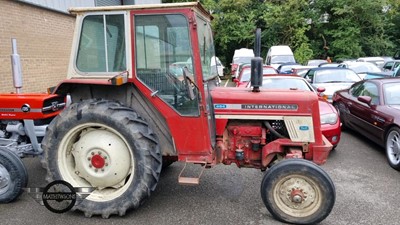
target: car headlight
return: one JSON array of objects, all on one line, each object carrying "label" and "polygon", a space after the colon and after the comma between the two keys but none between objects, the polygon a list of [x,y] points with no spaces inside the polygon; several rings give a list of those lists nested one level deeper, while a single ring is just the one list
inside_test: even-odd
[{"label": "car headlight", "polygon": [[333,125],[337,123],[338,117],[336,113],[331,113],[327,114],[324,114],[320,116],[321,125],[322,124],[331,124]]}]

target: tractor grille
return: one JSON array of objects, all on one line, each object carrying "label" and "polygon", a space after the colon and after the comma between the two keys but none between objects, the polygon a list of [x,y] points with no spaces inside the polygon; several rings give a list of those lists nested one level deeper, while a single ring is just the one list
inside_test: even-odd
[{"label": "tractor grille", "polygon": [[284,118],[284,122],[287,130],[289,134],[291,140],[297,142],[315,142],[313,125],[312,118],[313,117],[303,116],[285,116]]}]

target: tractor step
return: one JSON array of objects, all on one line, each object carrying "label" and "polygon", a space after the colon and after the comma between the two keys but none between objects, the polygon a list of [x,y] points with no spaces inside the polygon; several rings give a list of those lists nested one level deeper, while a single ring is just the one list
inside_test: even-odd
[{"label": "tractor step", "polygon": [[[200,177],[201,177],[206,167],[207,163],[202,161],[203,162],[193,161],[186,161],[184,166],[182,170],[179,175],[178,179],[178,183],[184,185],[198,185],[200,181]],[[202,168],[199,174],[198,173],[198,177],[186,177],[182,176],[183,173],[186,168],[186,167],[188,163],[202,164]]]}]

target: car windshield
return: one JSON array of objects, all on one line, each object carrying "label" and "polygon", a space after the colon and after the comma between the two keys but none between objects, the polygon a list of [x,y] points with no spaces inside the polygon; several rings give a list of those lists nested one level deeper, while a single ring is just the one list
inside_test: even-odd
[{"label": "car windshield", "polygon": [[291,78],[287,77],[288,78],[268,77],[264,77],[263,80],[262,88],[267,89],[281,89],[294,90],[298,90],[313,91],[313,89],[302,79]]},{"label": "car windshield", "polygon": [[[250,81],[251,75],[251,68],[244,68],[242,72],[242,75],[240,79],[240,82],[245,82]],[[276,69],[271,68],[263,68],[263,74],[276,74],[278,73],[274,70]]]},{"label": "car windshield", "polygon": [[357,64],[351,65],[348,67],[357,73],[374,72],[381,72],[381,69],[375,65],[371,63],[365,63],[361,64]]},{"label": "car windshield", "polygon": [[400,87],[400,82],[396,82],[398,83],[388,83],[383,85],[384,99],[386,105],[400,105],[400,92],[398,91]]},{"label": "car windshield", "polygon": [[276,63],[291,62],[295,62],[294,56],[290,55],[276,55],[271,57],[271,63]]},{"label": "car windshield", "polygon": [[314,83],[353,83],[361,80],[361,78],[353,71],[345,69],[341,70],[337,69],[328,69],[330,70],[325,70],[315,71],[315,74]]},{"label": "car windshield", "polygon": [[291,64],[293,65],[285,65],[281,66],[279,70],[281,73],[284,72],[292,72],[292,68],[299,65],[295,64]]},{"label": "car windshield", "polygon": [[241,57],[236,57],[233,59],[233,63],[236,64],[245,64],[243,63],[249,64],[251,63],[251,59],[253,58],[252,56],[248,56],[244,57],[245,56]]}]

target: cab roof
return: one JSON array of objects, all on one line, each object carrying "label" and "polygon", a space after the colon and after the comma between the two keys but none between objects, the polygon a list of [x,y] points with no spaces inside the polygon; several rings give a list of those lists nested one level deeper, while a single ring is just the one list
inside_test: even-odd
[{"label": "cab roof", "polygon": [[89,7],[75,7],[69,8],[69,12],[72,14],[77,14],[87,12],[108,11],[126,11],[137,10],[154,9],[185,8],[197,8],[204,13],[210,16],[211,17],[210,13],[206,10],[203,7],[199,2],[185,2],[183,3],[174,3],[152,4],[131,5],[111,6]]}]

